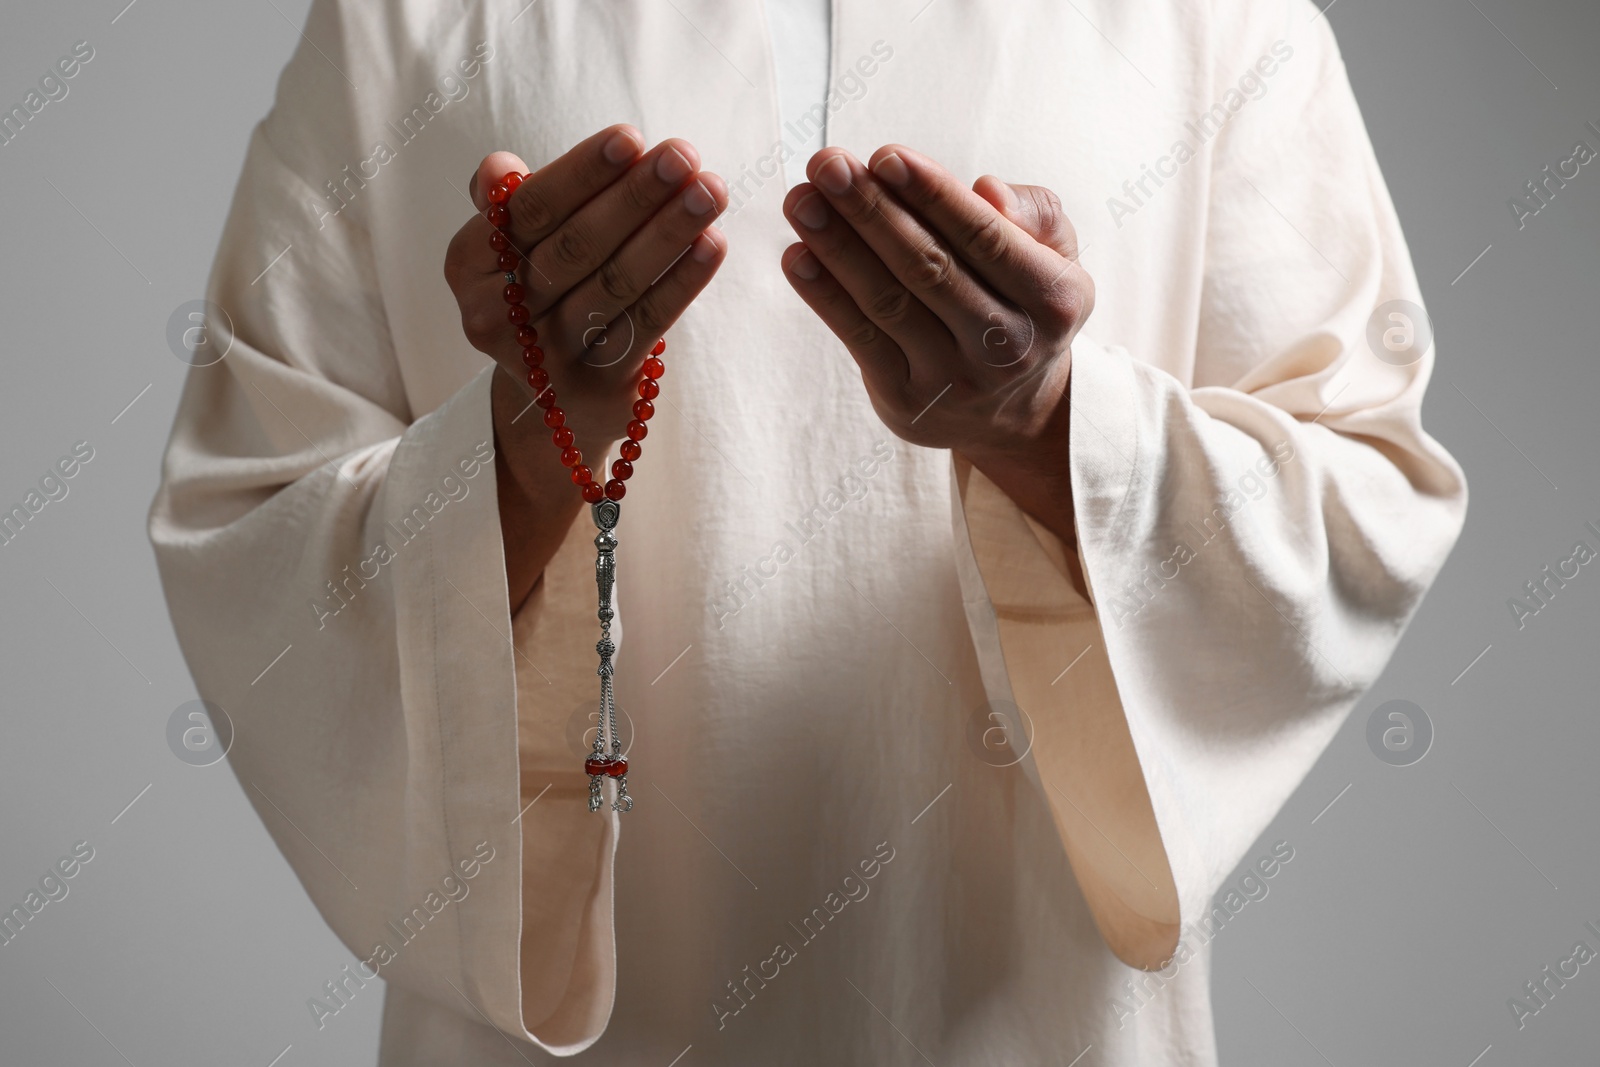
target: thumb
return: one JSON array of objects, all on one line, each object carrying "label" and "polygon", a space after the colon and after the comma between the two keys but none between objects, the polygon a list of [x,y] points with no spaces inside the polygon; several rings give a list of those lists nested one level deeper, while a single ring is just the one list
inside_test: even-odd
[{"label": "thumb", "polygon": [[984,175],[973,184],[974,191],[1036,240],[1069,259],[1077,259],[1076,233],[1062,208],[1059,197],[1049,189],[1039,186],[1007,183],[992,175]]},{"label": "thumb", "polygon": [[528,172],[525,163],[515,154],[504,151],[496,151],[485,157],[473,175],[469,185],[469,194],[479,212],[487,211],[489,204],[487,194],[489,189],[499,182],[506,174],[513,171],[520,175]]}]

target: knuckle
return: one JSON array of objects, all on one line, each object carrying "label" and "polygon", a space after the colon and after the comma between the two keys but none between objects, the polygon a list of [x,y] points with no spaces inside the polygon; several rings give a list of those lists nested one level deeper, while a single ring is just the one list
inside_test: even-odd
[{"label": "knuckle", "polygon": [[443,276],[452,292],[459,292],[465,273],[464,264],[471,223],[461,228],[452,238],[447,247],[442,269]]},{"label": "knuckle", "polygon": [[928,242],[915,249],[913,259],[907,270],[908,282],[920,291],[928,292],[943,288],[950,280],[953,269],[953,258],[948,251],[936,243]]},{"label": "knuckle", "polygon": [[637,294],[637,289],[627,271],[615,257],[603,262],[597,272],[597,283],[601,292],[606,299],[619,306],[626,306]]},{"label": "knuckle", "polygon": [[476,350],[489,352],[495,321],[480,307],[464,306],[462,310],[462,331],[469,342]]},{"label": "knuckle", "polygon": [[1086,274],[1076,271],[1070,271],[1047,295],[1044,306],[1053,319],[1052,326],[1060,330],[1071,330],[1080,324],[1087,316],[1093,305],[1093,284]]},{"label": "knuckle", "polygon": [[1035,209],[1039,219],[1041,232],[1046,235],[1055,235],[1059,230],[1064,217],[1060,200],[1051,190],[1035,187],[1033,194]]},{"label": "knuckle", "polygon": [[655,210],[657,203],[643,180],[626,180],[621,183],[620,192],[623,207],[627,213],[634,215],[647,215]]},{"label": "knuckle", "polygon": [[654,340],[666,331],[674,318],[667,294],[652,292],[642,299],[628,313],[634,325],[634,344],[636,349],[654,344]]},{"label": "knuckle", "polygon": [[877,326],[870,321],[863,320],[850,329],[845,340],[848,348],[854,351],[869,351],[877,345],[882,335]]},{"label": "knuckle", "polygon": [[591,254],[591,244],[580,228],[574,225],[564,227],[545,242],[546,250],[554,266],[563,273],[576,273],[584,271],[590,262]]},{"label": "knuckle", "polygon": [[525,182],[511,199],[510,204],[513,226],[517,233],[528,238],[536,239],[549,231],[554,224],[555,219],[553,210],[548,202]]},{"label": "knuckle", "polygon": [[869,301],[869,313],[872,319],[879,323],[892,324],[903,320],[909,312],[913,298],[911,293],[905,286],[898,284],[890,284],[878,290]]},{"label": "knuckle", "polygon": [[963,240],[963,249],[967,257],[976,263],[987,264],[997,262],[1006,254],[1010,245],[1009,231],[1003,217],[997,213],[989,213],[985,219],[970,230]]}]

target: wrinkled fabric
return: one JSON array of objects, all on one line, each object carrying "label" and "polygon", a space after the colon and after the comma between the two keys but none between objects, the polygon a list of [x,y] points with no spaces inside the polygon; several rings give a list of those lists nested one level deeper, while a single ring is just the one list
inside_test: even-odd
[{"label": "wrinkled fabric", "polygon": [[[785,1064],[1216,1064],[1208,991],[1210,902],[1385,664],[1460,529],[1467,495],[1460,469],[1419,423],[1433,356],[1379,358],[1389,301],[1421,302],[1408,254],[1327,23],[1309,4],[992,3],[834,4],[827,140],[865,154],[890,139],[919,147],[968,182],[985,172],[1056,189],[1077,229],[1098,305],[1073,351],[1071,449],[1076,541],[1069,548],[951,454],[899,443],[873,415],[852,360],[780,277],[783,140],[762,6],[651,0],[364,4],[317,0],[271,111],[254,134],[208,289],[226,359],[190,373],[149,523],[175,628],[201,695],[224,708],[237,729],[229,758],[251,802],[336,935],[387,983],[383,1067],[551,1062]],[[581,759],[594,691],[593,531],[581,516],[527,603],[510,614],[496,504],[488,360],[467,345],[440,269],[447,241],[472,209],[462,189],[482,155],[506,147],[538,167],[604,124],[690,138],[733,189],[725,267],[670,334],[665,390],[618,528],[619,683],[636,807],[625,819],[587,812]],[[1122,962],[1158,946],[1178,953],[1152,975]],[[993,744],[999,709],[1031,724]]]}]

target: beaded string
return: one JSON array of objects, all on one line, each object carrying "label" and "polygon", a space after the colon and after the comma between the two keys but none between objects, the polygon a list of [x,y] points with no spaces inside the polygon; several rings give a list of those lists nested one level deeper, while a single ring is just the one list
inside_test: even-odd
[{"label": "beaded string", "polygon": [[563,467],[569,468],[571,480],[591,508],[599,532],[595,539],[598,554],[596,566],[601,637],[595,648],[600,656],[600,725],[584,768],[590,779],[589,810],[598,811],[602,802],[602,781],[608,777],[617,781],[618,792],[612,808],[624,813],[634,804],[627,792],[627,760],[621,753],[612,680],[615,645],[610,636],[615,565],[616,527],[627,483],[640,456],[664,370],[665,340],[659,338],[643,363],[631,420],[610,471],[612,477],[602,485],[584,460],[543,364],[545,356],[525,302],[526,289],[518,280],[517,270],[521,257],[505,231],[510,221],[508,202],[519,185],[531,175],[509,172],[487,191],[490,206],[485,214],[492,227],[490,242],[505,280],[503,295],[527,372],[527,385],[533,390]]}]

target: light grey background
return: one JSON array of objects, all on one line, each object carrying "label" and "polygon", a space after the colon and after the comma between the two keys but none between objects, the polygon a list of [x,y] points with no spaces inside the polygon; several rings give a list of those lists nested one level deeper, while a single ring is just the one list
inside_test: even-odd
[{"label": "light grey background", "polygon": [[[1597,1056],[1600,962],[1586,967],[1519,1033],[1506,1002],[1581,939],[1600,950],[1600,863],[1595,825],[1599,776],[1600,568],[1588,568],[1520,631],[1505,602],[1600,522],[1600,441],[1593,415],[1600,392],[1600,165],[1589,165],[1520,233],[1506,201],[1583,139],[1599,149],[1600,7],[1582,0],[1409,0],[1403,5],[1339,0],[1330,12],[1429,299],[1441,359],[1425,410],[1430,429],[1468,469],[1473,499],[1465,534],[1389,670],[1251,856],[1287,840],[1296,856],[1217,937],[1216,1006],[1223,1063],[1233,1067],[1292,1064],[1572,1065]],[[298,40],[307,0],[202,3],[195,0],[8,6],[0,21],[0,104],[9,109],[77,40],[91,43],[95,57],[0,155],[0,306],[7,347],[0,368],[0,503],[12,504],[79,439],[96,455],[14,543],[0,547],[0,709],[0,903],[10,906],[79,839],[96,855],[13,944],[0,946],[0,1066],[45,1064],[348,1065],[374,1061],[382,992],[371,986],[318,1032],[304,1003],[349,957],[316,914],[225,767],[187,767],[167,749],[167,717],[195,694],[172,636],[142,525],[185,368],[166,348],[166,321],[176,306],[200,296],[251,126],[269,108],[275,77]],[[1437,732],[1430,753],[1413,767],[1380,763],[1365,742],[1368,713],[1397,697],[1422,706]]]}]

